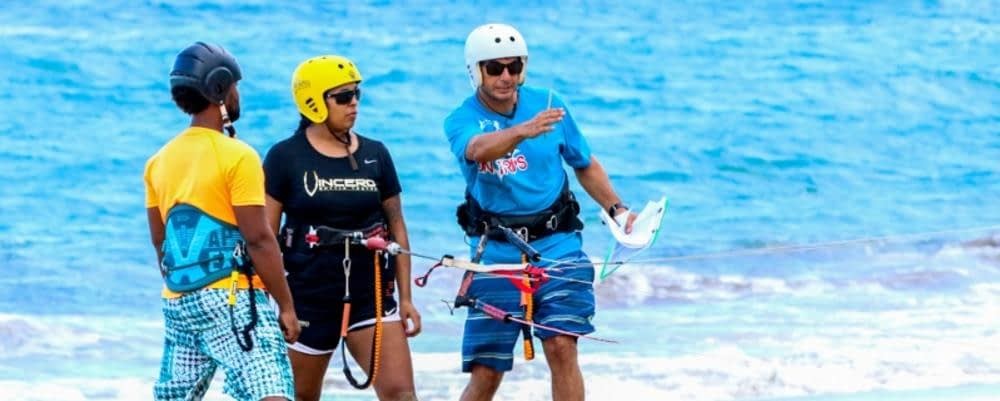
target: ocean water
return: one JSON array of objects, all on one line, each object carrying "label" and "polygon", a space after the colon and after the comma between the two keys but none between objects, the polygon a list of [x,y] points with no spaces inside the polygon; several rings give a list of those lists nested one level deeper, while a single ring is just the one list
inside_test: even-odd
[{"label": "ocean water", "polygon": [[[413,250],[425,254],[464,253],[465,245],[452,213],[462,197],[462,181],[441,129],[443,117],[471,91],[463,71],[463,41],[477,24],[498,20],[518,26],[530,46],[529,82],[562,93],[620,195],[631,205],[666,196],[671,203],[657,244],[598,285],[597,333],[621,344],[580,343],[588,400],[613,400],[627,390],[636,400],[1000,400],[1000,208],[1000,1],[648,1],[619,5],[608,2],[336,2],[283,4],[261,1],[105,1],[9,2],[0,7],[0,272],[0,396],[23,400],[147,400],[158,371],[162,340],[158,277],[145,223],[141,177],[144,160],[188,122],[170,101],[167,78],[174,54],[197,39],[222,44],[238,57],[244,71],[241,138],[262,153],[291,132],[298,120],[289,92],[290,74],[300,60],[334,52],[354,59],[366,80],[357,130],[387,143],[399,170]],[[424,317],[424,333],[412,340],[418,392],[422,400],[457,399],[465,383],[457,355],[464,314],[450,315],[439,299],[452,297],[459,275],[446,270],[413,294]],[[496,399],[550,399],[545,360],[518,360]],[[612,241],[597,219],[598,206],[582,195],[586,250],[597,259]],[[374,393],[350,390],[335,364],[326,377],[325,400],[371,400]],[[207,398],[221,400],[221,374]],[[417,262],[414,273],[422,273],[430,263]]]}]

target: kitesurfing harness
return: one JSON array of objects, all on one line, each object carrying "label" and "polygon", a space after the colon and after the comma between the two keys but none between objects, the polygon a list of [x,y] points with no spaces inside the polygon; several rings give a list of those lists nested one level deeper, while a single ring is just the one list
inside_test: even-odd
[{"label": "kitesurfing harness", "polygon": [[359,382],[352,373],[348,364],[346,346],[348,330],[350,326],[351,302],[350,288],[351,260],[351,246],[365,246],[367,240],[376,238],[388,241],[388,230],[382,221],[359,230],[346,230],[321,225],[317,226],[309,225],[294,227],[286,226],[280,239],[283,245],[288,249],[305,249],[305,251],[320,252],[330,250],[337,246],[344,246],[344,256],[342,264],[345,277],[341,331],[341,351],[344,376],[355,389],[365,389],[371,386],[377,376],[379,370],[383,329],[382,318],[383,298],[381,268],[382,250],[374,250],[374,293],[375,321],[371,353],[367,379],[363,382]]},{"label": "kitesurfing harness", "polygon": [[[254,271],[252,263],[246,250],[246,243],[236,226],[215,218],[192,205],[179,204],[170,208],[165,221],[165,234],[162,248],[163,258],[160,262],[160,269],[167,288],[171,291],[179,293],[193,292],[229,277],[230,283],[228,302],[232,330],[241,349],[248,352],[254,347],[250,333],[258,323],[258,313],[254,295],[253,279]],[[251,321],[239,331],[236,326],[234,313],[238,280],[241,273],[248,278]]]},{"label": "kitesurfing harness", "polygon": [[507,241],[508,237],[499,227],[506,227],[520,233],[526,232],[525,241],[532,241],[556,232],[568,232],[577,231],[583,229],[583,223],[578,217],[580,207],[575,197],[569,187],[569,180],[566,179],[559,196],[552,205],[538,213],[526,215],[515,215],[497,214],[485,211],[467,190],[466,195],[466,200],[456,209],[457,222],[468,236],[473,237],[485,235],[494,240]]}]

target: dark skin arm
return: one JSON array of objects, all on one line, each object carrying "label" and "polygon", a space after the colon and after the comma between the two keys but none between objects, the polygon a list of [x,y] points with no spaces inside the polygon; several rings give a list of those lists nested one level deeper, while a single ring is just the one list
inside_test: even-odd
[{"label": "dark skin arm", "polygon": [[270,226],[264,206],[234,206],[233,210],[241,233],[247,244],[247,249],[254,264],[255,269],[269,292],[274,298],[280,309],[279,319],[287,342],[291,343],[296,340],[301,330],[294,308],[292,298],[284,273],[284,269],[280,251],[273,231]]},{"label": "dark skin arm", "polygon": [[[411,275],[411,258],[409,254],[402,253],[395,255],[397,288],[399,289],[400,315],[405,326],[408,320],[412,322],[412,327],[407,327],[406,332],[409,337],[417,336],[421,330],[421,316],[412,302],[410,279]],[[400,194],[386,199],[382,203],[383,211],[389,226],[390,233],[394,241],[404,249],[410,249],[405,221],[402,212]]]},{"label": "dark skin arm", "polygon": [[[165,237],[165,227],[161,217],[160,212],[158,207],[153,207],[151,208],[147,208],[147,217],[151,241],[157,255],[157,264],[159,265],[163,258],[163,253],[162,248]],[[163,273],[161,269],[161,276]]]},{"label": "dark skin arm", "polygon": [[266,199],[265,208],[268,221],[271,231],[277,235],[280,229],[281,217],[283,210],[283,204],[269,195],[266,195]]}]

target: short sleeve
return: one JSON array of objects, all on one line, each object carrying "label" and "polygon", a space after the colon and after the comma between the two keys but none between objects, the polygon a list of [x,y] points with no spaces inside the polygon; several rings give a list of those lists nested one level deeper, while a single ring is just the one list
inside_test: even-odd
[{"label": "short sleeve", "polygon": [[466,113],[462,113],[461,110],[454,111],[445,119],[444,126],[445,133],[448,139],[452,153],[460,160],[469,161],[466,157],[466,151],[469,143],[473,137],[483,132],[475,118]]},{"label": "short sleeve", "polygon": [[380,200],[383,201],[401,193],[402,189],[391,155],[385,145],[380,143],[380,152],[383,154],[379,156],[381,174],[378,178],[377,183],[380,193]]},{"label": "short sleeve", "polygon": [[252,148],[246,147],[246,151],[241,154],[236,160],[230,172],[230,181],[229,179],[231,203],[234,206],[254,206],[258,205],[263,206],[265,202],[264,175],[263,169],[258,155]]},{"label": "short sleeve", "polygon": [[279,144],[271,147],[264,160],[263,166],[265,177],[265,182],[266,194],[282,203],[286,203],[289,196],[289,182],[284,178],[287,177],[286,170],[287,162],[284,157]]},{"label": "short sleeve", "polygon": [[579,129],[569,109],[560,97],[556,96],[553,100],[565,110],[565,114],[560,124],[564,138],[564,146],[559,150],[567,164],[576,169],[585,168],[590,165],[591,151],[588,143]]},{"label": "short sleeve", "polygon": [[145,207],[148,208],[159,207],[159,200],[152,183],[151,172],[154,161],[152,158],[148,160],[144,169],[144,176],[143,176],[145,191]]}]

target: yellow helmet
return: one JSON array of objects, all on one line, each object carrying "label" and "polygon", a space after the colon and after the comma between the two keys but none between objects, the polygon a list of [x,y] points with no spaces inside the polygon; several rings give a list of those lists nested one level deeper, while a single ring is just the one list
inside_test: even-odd
[{"label": "yellow helmet", "polygon": [[300,113],[315,123],[320,123],[326,120],[329,112],[323,94],[330,89],[349,83],[361,82],[362,78],[360,73],[351,61],[345,57],[334,55],[325,55],[308,59],[301,63],[296,69],[293,74],[291,86],[293,98]]}]

